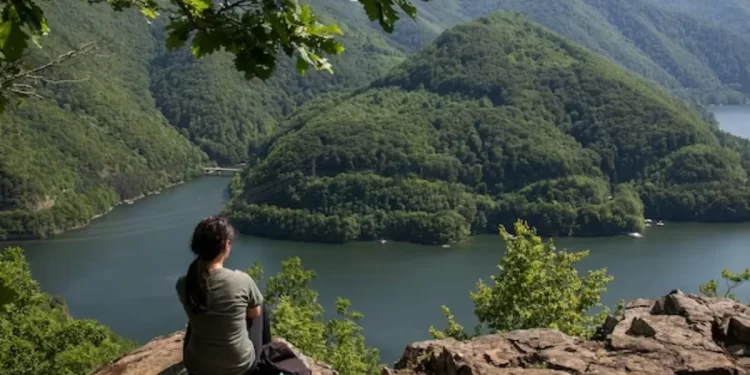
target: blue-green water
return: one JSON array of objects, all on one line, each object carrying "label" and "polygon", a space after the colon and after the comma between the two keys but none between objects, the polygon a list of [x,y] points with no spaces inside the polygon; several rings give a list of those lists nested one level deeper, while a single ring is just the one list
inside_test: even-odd
[{"label": "blue-green water", "polygon": [[[80,318],[93,318],[113,327],[116,332],[141,342],[183,328],[185,319],[174,291],[174,282],[185,270],[191,258],[187,244],[193,227],[204,216],[218,212],[225,201],[226,178],[206,177],[143,199],[130,206],[121,206],[88,227],[47,240],[22,242],[35,276],[48,293],[64,296],[73,315]],[[332,311],[336,296],[350,297],[354,308],[365,314],[364,325],[369,343],[380,349],[384,362],[396,361],[407,342],[430,338],[427,331],[431,324],[442,326],[441,304],[448,304],[466,326],[473,326],[472,307],[468,294],[478,278],[488,279],[504,250],[497,236],[481,236],[449,248],[399,243],[356,243],[337,245],[276,241],[240,235],[234,246],[227,266],[244,269],[258,259],[270,274],[278,271],[282,260],[295,255],[319,275],[314,284],[325,307]],[[591,249],[591,254],[581,265],[581,269],[606,267],[615,278],[605,296],[605,302],[613,306],[620,298],[656,297],[676,288],[697,292],[698,285],[718,275],[722,268],[744,269],[750,265],[750,228],[749,224],[673,224],[648,230],[642,240],[625,237],[557,240],[558,247],[573,250]],[[724,128],[739,134],[750,134],[750,107],[725,107],[713,107]]]}]

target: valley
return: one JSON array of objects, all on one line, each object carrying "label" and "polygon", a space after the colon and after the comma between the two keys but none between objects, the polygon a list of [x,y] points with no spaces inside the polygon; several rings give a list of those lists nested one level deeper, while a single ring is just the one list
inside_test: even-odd
[{"label": "valley", "polygon": [[[440,0],[414,2],[417,20],[408,19],[409,2],[309,0],[318,20],[339,25],[344,53],[330,58],[334,75],[308,67],[317,57],[298,43],[339,48],[324,36],[339,30],[310,23],[313,13],[293,1],[279,3],[290,12],[280,18],[271,7],[243,18],[221,18],[224,5],[205,0],[173,0],[185,17],[155,17],[150,1],[76,2],[45,2],[23,14],[18,1],[0,5],[0,243],[0,367],[18,375],[84,375],[153,338],[185,328],[186,318],[173,287],[193,259],[188,244],[195,223],[207,215],[226,214],[238,232],[227,267],[246,271],[261,284],[273,313],[271,327],[315,359],[334,364],[342,375],[375,375],[377,364],[397,360],[407,342],[444,335],[466,340],[472,327],[486,318],[500,323],[481,332],[550,327],[582,337],[601,323],[600,307],[615,313],[618,300],[660,296],[676,288],[709,296],[723,294],[720,276],[731,286],[750,280],[746,247],[750,230],[750,106],[750,8],[740,1],[658,0]],[[21,101],[7,99],[13,55],[36,67],[90,42],[94,52],[44,71]],[[43,9],[50,33],[20,40],[18,21],[32,19]],[[384,3],[401,8],[393,33],[385,32],[392,18]],[[308,53],[301,62],[286,56],[272,51]],[[750,298],[745,287],[732,290],[741,302]],[[234,177],[203,176],[223,169]],[[273,296],[274,282],[288,293]],[[283,31],[286,23],[308,25]],[[496,284],[480,289],[481,278]],[[535,229],[515,226],[522,219]],[[666,224],[646,226],[646,218]],[[260,278],[261,265],[271,278]]]}]

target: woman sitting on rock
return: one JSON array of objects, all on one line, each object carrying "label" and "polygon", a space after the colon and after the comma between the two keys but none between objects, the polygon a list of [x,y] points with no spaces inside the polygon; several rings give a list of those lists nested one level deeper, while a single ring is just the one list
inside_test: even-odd
[{"label": "woman sitting on rock", "polygon": [[201,221],[194,230],[190,248],[196,257],[189,267],[186,275],[178,280],[176,287],[179,298],[189,319],[183,351],[185,367],[191,375],[243,375],[251,373],[256,365],[263,345],[270,342],[270,330],[266,313],[262,307],[263,297],[253,279],[245,272],[227,269],[222,266],[229,255],[235,231],[225,218],[211,216]]}]

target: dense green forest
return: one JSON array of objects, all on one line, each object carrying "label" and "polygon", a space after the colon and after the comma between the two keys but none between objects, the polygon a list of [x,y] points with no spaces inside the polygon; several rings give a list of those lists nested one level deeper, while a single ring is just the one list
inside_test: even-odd
[{"label": "dense green forest", "polygon": [[[44,49],[35,50],[32,59],[38,65],[85,42],[96,42],[100,47],[96,54],[56,69],[48,78],[52,81],[39,90],[44,99],[29,99],[0,115],[0,237],[25,234],[46,235],[88,223],[92,216],[103,213],[118,202],[196,175],[201,164],[208,161],[203,153],[177,132],[159,112],[149,91],[148,57],[157,49],[148,29],[143,27],[143,19],[132,11],[117,15],[105,7],[76,2],[53,2],[45,4],[50,19],[68,25],[50,36]],[[71,20],[95,20],[79,23]]]},{"label": "dense green forest", "polygon": [[[500,0],[496,1],[465,1],[466,13],[472,18],[486,14],[489,10],[502,9],[523,13],[548,28],[604,56],[626,68],[660,84],[677,95],[710,104],[743,102],[750,92],[748,66],[750,59],[750,40],[747,36],[747,29],[742,30],[704,19],[698,14],[689,14],[658,6],[664,2],[655,0],[634,0],[630,1],[610,0]],[[723,8],[727,14],[732,13],[732,8],[698,0],[668,0],[674,2],[699,3],[705,8]],[[738,14],[734,23],[747,25],[747,19]]]},{"label": "dense green forest", "polygon": [[[271,137],[295,130],[335,103],[349,103],[351,90],[363,90],[451,26],[502,8],[521,12],[558,33],[663,86],[677,95],[705,102],[742,102],[747,91],[750,45],[736,22],[726,21],[726,28],[715,19],[731,16],[733,8],[726,4],[716,16],[702,15],[696,2],[677,0],[660,7],[642,0],[625,3],[608,0],[512,0],[488,1],[444,0],[417,4],[420,13],[416,23],[405,19],[392,34],[383,33],[377,23],[370,23],[357,5],[331,0],[311,0],[314,9],[325,22],[337,22],[344,32],[345,54],[332,58],[337,74],[311,72],[302,77],[293,70],[291,60],[283,60],[272,79],[247,81],[236,70],[229,55],[218,53],[196,61],[188,49],[168,52],[165,47],[164,18],[149,25],[136,12],[114,13],[108,8],[67,1],[42,4],[52,24],[66,24],[44,39],[44,48],[32,52],[32,60],[38,64],[85,42],[97,42],[97,54],[55,69],[52,79],[73,82],[44,85],[40,92],[44,99],[31,99],[3,114],[0,127],[0,236],[22,234],[45,235],[81,225],[118,202],[195,175],[201,165],[212,161],[226,166],[264,156]],[[517,167],[499,167],[503,172],[483,172],[481,179],[468,167],[486,162],[460,156],[455,159],[435,160],[407,149],[406,165],[385,173],[386,177],[421,164],[420,176],[464,183],[479,195],[492,195],[522,186],[505,176],[517,173]],[[581,170],[600,161],[587,161],[586,150],[559,154],[561,171],[534,170],[540,176],[520,176],[517,180],[526,182],[578,174],[591,175]],[[520,113],[499,114],[469,97],[470,105],[481,108],[475,115],[435,107],[433,118],[451,123],[482,117],[487,122],[495,121],[493,117],[522,118]],[[730,146],[747,160],[747,143],[712,129],[723,145]],[[612,175],[613,166],[605,166],[602,175],[617,184],[620,179],[631,180],[634,172],[618,167],[621,176]],[[445,96],[420,99],[442,107]],[[556,134],[545,131],[527,137],[556,138]],[[528,131],[513,129],[514,136],[526,139]],[[578,110],[565,108],[574,125]],[[541,162],[521,153],[531,163]],[[475,131],[481,139],[490,133]],[[487,94],[489,103],[498,98]],[[518,128],[523,122],[513,120]]]},{"label": "dense green forest", "polygon": [[747,21],[750,16],[750,3],[743,0],[725,0],[715,1],[691,0],[648,0],[653,4],[668,10],[684,12],[694,17],[708,21],[713,24],[747,35],[750,31],[750,25]]},{"label": "dense green forest", "polygon": [[[750,91],[747,68],[750,64],[750,39],[687,15],[665,10],[640,0],[626,4],[612,0],[444,0],[415,4],[419,7],[418,20],[401,22],[393,34],[383,34],[376,24],[368,24],[365,16],[353,8],[358,5],[332,0],[311,0],[312,7],[327,21],[333,20],[343,28],[346,53],[333,59],[337,74],[313,73],[301,78],[284,62],[274,77],[264,82],[246,82],[234,72],[228,56],[216,55],[197,62],[186,52],[174,54],[161,51],[153,61],[151,86],[158,106],[168,120],[219,163],[232,164],[246,159],[248,150],[253,151],[275,131],[277,126],[304,104],[325,94],[361,88],[390,70],[407,56],[430,42],[445,29],[501,9],[521,12],[556,32],[665,87],[676,95],[706,103],[741,103]],[[153,36],[161,41],[164,37],[157,26]]]},{"label": "dense green forest", "polygon": [[[721,132],[690,104],[672,98],[658,88],[520,15],[501,12],[446,31],[433,43],[364,90],[319,101],[295,114],[262,152],[243,180],[244,190],[236,195],[229,209],[239,229],[249,233],[297,239],[340,242],[384,237],[427,243],[445,243],[459,240],[473,233],[496,232],[498,224],[510,225],[518,218],[525,218],[544,235],[610,235],[642,229],[644,212],[676,220],[687,211],[696,220],[748,220],[750,216],[714,199],[744,200],[744,193],[746,144]],[[682,199],[681,190],[696,195],[692,200]]]}]

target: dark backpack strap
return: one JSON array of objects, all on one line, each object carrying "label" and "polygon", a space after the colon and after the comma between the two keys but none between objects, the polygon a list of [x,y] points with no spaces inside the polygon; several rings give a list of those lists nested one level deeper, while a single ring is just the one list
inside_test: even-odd
[{"label": "dark backpack strap", "polygon": [[257,371],[254,375],[278,375],[282,373],[286,375],[312,375],[312,371],[306,367],[303,361],[295,355],[293,351],[286,345],[280,342],[274,341],[264,347],[258,364]]}]

